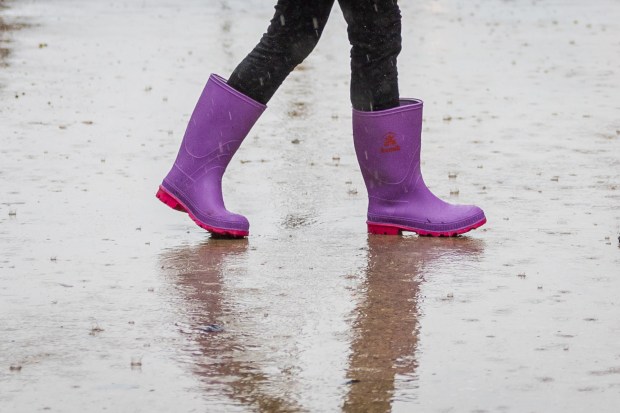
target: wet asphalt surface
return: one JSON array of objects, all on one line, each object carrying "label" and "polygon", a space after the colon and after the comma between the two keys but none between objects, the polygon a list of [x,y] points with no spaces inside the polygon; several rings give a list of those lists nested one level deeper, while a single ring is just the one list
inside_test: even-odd
[{"label": "wet asphalt surface", "polygon": [[424,99],[423,172],[433,191],[451,202],[475,203],[483,207],[490,221],[482,228],[459,238],[369,236],[365,226],[366,193],[353,151],[348,98],[348,48],[345,23],[336,7],[316,52],[288,78],[233,160],[223,181],[227,207],[250,218],[252,235],[246,240],[214,240],[183,214],[170,210],[153,197],[174,158],[187,121],[210,71],[227,76],[257,41],[271,15],[271,0],[240,0],[167,2],[162,0],[96,2],[23,0],[4,3],[0,15],[0,412],[168,411],[363,412],[616,412],[620,403],[620,163],[619,4],[609,0],[588,4],[576,1],[402,2],[404,48],[399,62],[402,95]]}]

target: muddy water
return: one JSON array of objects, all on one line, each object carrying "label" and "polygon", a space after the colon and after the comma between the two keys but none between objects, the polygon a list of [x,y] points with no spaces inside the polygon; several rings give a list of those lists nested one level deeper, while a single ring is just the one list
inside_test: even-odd
[{"label": "muddy water", "polygon": [[477,203],[485,209],[490,222],[479,230],[455,239],[368,236],[365,232],[365,192],[353,152],[348,105],[348,48],[342,15],[336,9],[315,53],[287,80],[232,162],[224,181],[227,206],[251,219],[251,237],[242,241],[212,239],[183,215],[165,208],[153,195],[174,156],[188,117],[210,71],[227,75],[257,40],[271,14],[270,1],[175,2],[155,1],[94,4],[67,0],[41,1],[23,0],[0,10],[3,20],[27,22],[31,27],[10,33],[11,49],[0,75],[0,411],[306,411],[551,412],[579,411],[616,412],[620,401],[620,320],[619,316],[620,148],[617,17],[620,10],[615,2],[469,2],[446,0],[402,4],[405,25],[400,67],[402,94],[425,100],[423,171],[434,192],[455,202]]}]

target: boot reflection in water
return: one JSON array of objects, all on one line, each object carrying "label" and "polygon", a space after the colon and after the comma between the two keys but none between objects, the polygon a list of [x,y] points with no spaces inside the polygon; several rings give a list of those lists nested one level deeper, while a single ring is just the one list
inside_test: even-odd
[{"label": "boot reflection in water", "polygon": [[450,242],[436,239],[384,237],[379,235],[368,235],[368,262],[360,300],[354,311],[355,317],[347,378],[350,387],[343,406],[344,412],[390,412],[394,401],[398,401],[398,393],[405,397],[412,396],[417,386],[415,382],[417,363],[415,356],[419,336],[418,305],[421,284],[434,267],[440,266],[444,258],[448,262],[462,262],[474,258],[483,251],[484,244],[479,240],[463,238],[454,239]]},{"label": "boot reflection in water", "polygon": [[[415,99],[401,99],[398,86],[397,58],[401,50],[401,15],[397,0],[338,0],[348,26],[348,35],[351,46],[351,101],[353,108],[353,134],[356,153],[369,195],[368,232],[395,235],[405,231],[413,231],[421,235],[450,236],[461,234],[483,225],[487,221],[483,211],[475,206],[450,205],[433,195],[425,185],[420,169],[420,156],[422,101]],[[228,211],[225,206],[221,185],[223,175],[235,152],[265,109],[268,102],[291,71],[307,57],[318,43],[335,0],[279,0],[275,7],[275,14],[266,32],[258,44],[236,68],[228,81],[216,75],[211,75],[191,117],[175,162],[159,188],[156,196],[169,207],[188,214],[198,225],[214,234],[227,237],[244,237],[249,235],[249,222],[246,217]]]},{"label": "boot reflection in water", "polygon": [[[233,241],[218,239],[211,239],[199,245],[166,250],[160,257],[161,272],[171,285],[172,302],[183,322],[177,323],[189,340],[189,345],[183,348],[182,360],[190,360],[189,366],[203,383],[206,400],[222,407],[222,394],[233,402],[255,411],[304,411],[297,401],[295,391],[291,390],[300,374],[279,376],[282,367],[298,364],[289,359],[277,360],[272,352],[277,344],[272,335],[252,334],[261,329],[254,318],[250,325],[243,325],[244,309],[232,287],[248,268],[248,240]],[[416,354],[420,330],[418,301],[422,283],[435,271],[465,264],[480,255],[485,247],[483,241],[469,238],[456,238],[447,240],[407,237],[387,237],[370,234],[367,241],[367,255],[363,282],[356,294],[358,302],[353,312],[352,336],[346,376],[349,383],[342,409],[347,412],[388,412],[400,396],[408,398],[416,389]],[[279,346],[286,347],[296,342],[299,330],[293,330]],[[273,301],[273,306],[278,309],[279,303]]]},{"label": "boot reflection in water", "polygon": [[234,272],[245,259],[248,248],[247,240],[232,241],[223,239],[210,239],[202,244],[168,250],[161,255],[160,260],[163,275],[170,280],[178,300],[176,307],[182,310],[181,316],[187,320],[180,324],[180,328],[192,341],[191,347],[185,349],[184,359],[191,353],[191,367],[196,375],[200,377],[205,389],[205,397],[221,407],[221,396],[225,395],[234,404],[250,407],[254,411],[300,411],[299,407],[285,397],[268,391],[271,384],[268,375],[262,373],[257,360],[250,360],[242,355],[246,353],[248,344],[243,331],[228,331],[227,327],[237,316],[233,300],[226,299],[225,288],[225,276]]}]

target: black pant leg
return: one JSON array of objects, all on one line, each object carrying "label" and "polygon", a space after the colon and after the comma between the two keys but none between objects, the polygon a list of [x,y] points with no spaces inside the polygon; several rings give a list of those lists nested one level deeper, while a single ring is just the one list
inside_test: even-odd
[{"label": "black pant leg", "polygon": [[396,0],[338,0],[348,25],[348,34],[351,45],[351,102],[355,109],[367,111],[388,109],[399,105],[399,97],[397,63],[397,57],[401,50],[401,14]]},{"label": "black pant leg", "polygon": [[278,0],[275,10],[275,14],[266,33],[262,37],[259,43],[237,67],[231,75],[228,82],[230,86],[261,103],[267,103],[291,71],[307,57],[317,44],[330,14],[334,0]]}]

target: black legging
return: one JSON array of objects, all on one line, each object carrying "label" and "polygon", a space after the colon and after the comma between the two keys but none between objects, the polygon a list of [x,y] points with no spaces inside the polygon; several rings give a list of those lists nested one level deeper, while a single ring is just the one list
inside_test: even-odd
[{"label": "black legging", "polygon": [[[399,96],[397,74],[397,57],[401,49],[401,14],[396,0],[338,0],[348,26],[348,35],[351,46],[351,102],[355,109],[367,111],[388,109],[399,105]],[[278,0],[275,14],[266,33],[262,37],[259,43],[231,74],[228,84],[239,91],[262,103],[267,103],[291,71],[307,57],[317,44],[326,23],[335,0]]]}]

